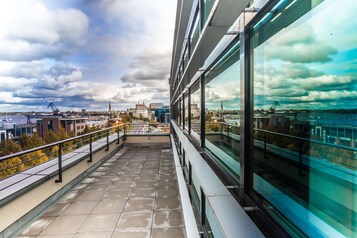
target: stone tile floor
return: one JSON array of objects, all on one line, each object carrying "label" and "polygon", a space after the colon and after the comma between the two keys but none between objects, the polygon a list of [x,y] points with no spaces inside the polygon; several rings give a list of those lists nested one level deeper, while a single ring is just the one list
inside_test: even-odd
[{"label": "stone tile floor", "polygon": [[177,183],[173,158],[171,149],[158,148],[128,148],[122,155],[116,154],[69,192],[57,203],[22,232],[18,237],[62,238],[146,238],[177,238],[186,237]]}]

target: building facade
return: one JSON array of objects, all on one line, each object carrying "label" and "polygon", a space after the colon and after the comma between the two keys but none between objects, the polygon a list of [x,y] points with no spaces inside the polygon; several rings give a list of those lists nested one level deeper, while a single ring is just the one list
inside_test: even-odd
[{"label": "building facade", "polygon": [[[198,228],[205,237],[228,237],[230,227],[220,210],[238,205],[266,237],[357,237],[357,225],[357,132],[357,50],[357,21],[354,13],[357,9],[357,1],[350,0],[179,0],[178,3],[170,79],[170,100],[172,132],[183,169],[193,209],[197,218]],[[217,206],[217,201],[223,200],[217,195],[224,190],[230,191],[224,197],[235,202]],[[214,187],[207,185],[207,173],[221,181]],[[234,221],[239,226],[240,220]]]},{"label": "building facade", "polygon": [[76,136],[81,135],[83,132],[87,123],[87,118],[62,118],[57,116],[53,116],[51,117],[47,117],[37,121],[37,130],[38,134],[42,137],[49,131],[53,131],[55,134],[59,134],[61,129],[64,129],[65,131],[68,135],[72,132],[74,132]]}]

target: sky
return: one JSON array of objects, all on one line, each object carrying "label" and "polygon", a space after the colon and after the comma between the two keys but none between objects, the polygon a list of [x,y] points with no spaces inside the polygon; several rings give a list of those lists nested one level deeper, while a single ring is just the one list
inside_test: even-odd
[{"label": "sky", "polygon": [[136,0],[63,0],[59,1],[47,0],[13,0],[0,2],[0,112],[23,111],[50,111],[47,107],[49,102],[53,102],[61,111],[86,109],[91,110],[107,110],[109,100],[114,110],[121,110],[132,107],[137,103],[143,101],[147,104],[154,102],[161,102],[168,105],[169,101],[169,88],[168,81],[170,69],[176,6],[176,0],[152,0],[148,1]]}]

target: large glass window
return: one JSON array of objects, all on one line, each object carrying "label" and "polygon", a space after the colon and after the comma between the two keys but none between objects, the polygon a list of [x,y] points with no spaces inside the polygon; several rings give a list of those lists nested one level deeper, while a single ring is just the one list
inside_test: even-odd
[{"label": "large glass window", "polygon": [[198,81],[191,89],[191,106],[190,104],[191,110],[191,135],[195,138],[199,140],[200,139],[201,121],[201,97],[199,83]]},{"label": "large glass window", "polygon": [[202,2],[202,14],[201,12],[202,18],[202,25],[203,27],[206,22],[208,17],[214,4],[215,0],[201,0]]},{"label": "large glass window", "polygon": [[185,119],[184,125],[184,127],[187,131],[189,127],[189,125],[188,127],[189,111],[189,105],[188,94],[187,92],[184,96],[184,118],[185,116],[184,121]]},{"label": "large glass window", "polygon": [[323,237],[356,237],[357,165],[356,135],[357,129],[357,22],[355,15],[357,0],[301,0],[276,1],[276,5],[253,27],[254,67],[254,190],[257,197],[278,220],[291,232],[296,232],[296,236]]},{"label": "large glass window", "polygon": [[205,79],[206,83],[205,88],[205,104],[206,110],[205,139],[205,145],[207,149],[211,151],[228,170],[230,172],[237,177],[239,176],[240,164],[239,166],[240,122],[240,75],[239,52],[239,43],[236,43],[205,75]]},{"label": "large glass window", "polygon": [[192,26],[192,28],[189,39],[190,39],[190,48],[189,46],[190,51],[189,54],[192,55],[192,53],[195,48],[199,38],[200,34],[200,18],[198,14],[196,14],[195,20]]}]

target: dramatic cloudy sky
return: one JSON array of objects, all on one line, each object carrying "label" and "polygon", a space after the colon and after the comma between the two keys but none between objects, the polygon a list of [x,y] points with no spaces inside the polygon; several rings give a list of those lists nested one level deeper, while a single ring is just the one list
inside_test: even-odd
[{"label": "dramatic cloudy sky", "polygon": [[48,111],[47,106],[49,102],[53,102],[62,110],[77,110],[84,108],[91,110],[99,110],[106,109],[110,100],[115,109],[124,109],[132,106],[139,101],[168,103],[168,81],[170,66],[176,2],[172,0],[99,0],[64,0],[60,1],[44,0],[13,0],[0,2],[0,111]]}]

